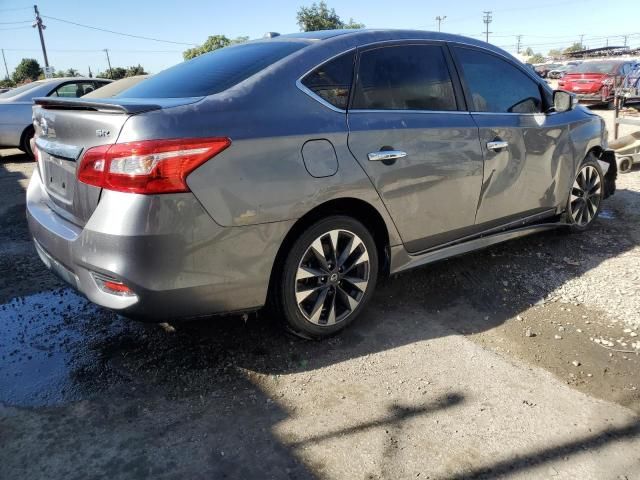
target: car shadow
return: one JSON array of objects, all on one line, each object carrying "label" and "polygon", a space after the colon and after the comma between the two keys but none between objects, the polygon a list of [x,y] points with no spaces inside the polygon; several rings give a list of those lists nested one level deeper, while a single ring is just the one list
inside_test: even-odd
[{"label": "car shadow", "polygon": [[[12,295],[25,296],[0,306],[0,411],[3,433],[0,437],[0,462],[8,473],[37,472],[46,467],[53,478],[80,476],[148,476],[161,473],[188,478],[317,478],[322,470],[301,461],[298,454],[307,444],[381,428],[391,429],[408,419],[454,407],[466,401],[466,392],[452,390],[443,396],[428,396],[424,402],[399,405],[390,402],[385,416],[288,443],[274,432],[274,427],[295,414],[283,402],[274,400],[255,378],[312,372],[353,359],[445,336],[490,330],[543,300],[568,281],[635,247],[640,241],[636,230],[630,230],[626,222],[636,221],[624,208],[625,202],[639,203],[638,193],[622,189],[606,203],[602,216],[588,233],[570,235],[560,232],[541,233],[382,280],[371,304],[356,323],[339,335],[321,342],[306,341],[283,333],[279,319],[265,312],[243,316],[224,316],[162,326],[132,322],[92,305],[66,289],[48,290],[24,280]],[[639,435],[637,423],[620,429],[470,471],[461,478],[474,478],[516,471],[588,448]],[[17,213],[2,225],[2,242],[29,241],[24,221]],[[7,262],[0,265],[7,279],[16,268]],[[39,261],[33,251],[25,255],[37,266]],[[78,464],[78,454],[91,461]],[[60,285],[51,277],[51,285]]]}]

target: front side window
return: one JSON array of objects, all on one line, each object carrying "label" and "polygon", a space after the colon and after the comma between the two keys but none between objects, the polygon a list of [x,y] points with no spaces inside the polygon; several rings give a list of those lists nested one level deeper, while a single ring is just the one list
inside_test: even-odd
[{"label": "front side window", "polygon": [[373,49],[363,52],[360,56],[359,69],[355,87],[353,109],[400,110],[419,110],[446,111],[457,110],[457,106],[452,81],[442,47],[434,45],[403,45]]},{"label": "front side window", "polygon": [[537,83],[516,67],[508,62],[490,54],[466,48],[459,48],[455,47],[456,55],[462,68],[464,78],[471,97],[471,109],[478,112],[511,113],[538,113],[542,111],[542,105],[540,89]]},{"label": "front side window", "polygon": [[331,60],[320,66],[303,78],[302,84],[321,98],[337,108],[346,109],[348,103],[353,74],[354,53],[350,52]]}]

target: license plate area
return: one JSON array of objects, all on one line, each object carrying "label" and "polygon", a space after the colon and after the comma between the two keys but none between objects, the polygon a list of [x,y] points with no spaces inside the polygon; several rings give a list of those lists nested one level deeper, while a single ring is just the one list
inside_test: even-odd
[{"label": "license plate area", "polygon": [[60,158],[49,154],[43,150],[39,149],[38,153],[42,163],[43,179],[47,192],[57,200],[70,205],[73,201],[75,183],[75,176],[76,162]]}]

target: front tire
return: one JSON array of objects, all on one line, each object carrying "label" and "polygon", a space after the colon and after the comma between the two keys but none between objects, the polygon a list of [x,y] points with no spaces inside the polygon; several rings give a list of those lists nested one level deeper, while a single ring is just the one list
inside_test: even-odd
[{"label": "front tire", "polygon": [[585,161],[581,164],[579,168],[569,193],[566,216],[567,222],[573,231],[583,231],[589,228],[598,216],[601,208],[604,195],[604,176],[601,168],[597,160],[593,154],[589,154]]},{"label": "front tire", "polygon": [[345,328],[359,315],[370,300],[375,287],[378,273],[378,257],[376,245],[372,235],[362,223],[348,216],[336,215],[319,220],[306,229],[294,242],[284,260],[275,291],[276,310],[290,331],[305,338],[322,338],[332,335]]}]

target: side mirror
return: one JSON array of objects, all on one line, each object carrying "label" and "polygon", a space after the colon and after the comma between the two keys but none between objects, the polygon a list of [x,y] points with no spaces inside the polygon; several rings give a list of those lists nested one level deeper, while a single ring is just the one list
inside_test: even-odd
[{"label": "side mirror", "polygon": [[576,95],[566,91],[560,90],[555,90],[553,93],[553,98],[554,110],[557,112],[565,112],[573,109],[578,104]]}]

